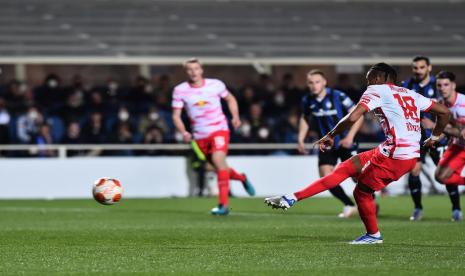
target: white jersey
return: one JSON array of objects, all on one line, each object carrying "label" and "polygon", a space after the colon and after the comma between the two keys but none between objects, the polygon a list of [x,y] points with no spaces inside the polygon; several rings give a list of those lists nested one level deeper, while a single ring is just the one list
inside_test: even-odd
[{"label": "white jersey", "polygon": [[[451,106],[446,101],[446,105],[449,109],[451,113],[453,118],[459,126],[460,125],[465,125],[465,95],[459,93],[458,92],[454,102]],[[461,139],[457,137],[452,137],[449,144],[453,144],[465,147],[465,143],[464,139]]]},{"label": "white jersey", "polygon": [[172,108],[181,108],[185,107],[190,120],[191,126],[193,130],[193,135],[195,139],[200,139],[208,137],[214,132],[224,130],[229,130],[227,120],[222,110],[221,99],[226,97],[229,93],[225,85],[222,81],[215,79],[204,79],[203,85],[199,87],[192,87],[189,82],[184,82],[178,85],[174,88],[172,103]]},{"label": "white jersey", "polygon": [[378,147],[381,153],[393,159],[399,159],[404,160],[416,158],[420,157],[420,141],[421,137],[420,116],[420,111],[426,112],[434,105],[434,101],[419,94],[411,90],[390,84],[385,84],[381,85],[370,85],[362,96],[359,104],[363,106],[369,111],[373,111],[380,122],[387,140]]}]

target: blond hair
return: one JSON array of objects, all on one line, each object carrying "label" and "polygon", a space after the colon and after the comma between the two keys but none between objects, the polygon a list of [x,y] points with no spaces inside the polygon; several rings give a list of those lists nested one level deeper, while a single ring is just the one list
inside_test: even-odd
[{"label": "blond hair", "polygon": [[202,65],[199,59],[194,57],[193,58],[189,58],[189,59],[183,62],[183,66],[185,69],[188,64],[196,63],[200,65],[201,67]]}]

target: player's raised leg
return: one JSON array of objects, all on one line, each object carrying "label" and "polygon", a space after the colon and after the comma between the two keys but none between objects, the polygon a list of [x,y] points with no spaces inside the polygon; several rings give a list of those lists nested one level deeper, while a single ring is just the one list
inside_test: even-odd
[{"label": "player's raised leg", "polygon": [[255,195],[255,190],[251,182],[245,173],[239,173],[234,169],[230,167],[229,168],[229,176],[231,180],[237,180],[241,182],[245,190],[248,194],[248,195],[253,196]]},{"label": "player's raised leg", "polygon": [[354,177],[361,169],[361,164],[360,157],[357,155],[350,159],[343,162],[338,165],[332,172],[325,176],[313,182],[309,185],[303,189],[294,193],[281,196],[270,197],[265,199],[265,203],[274,208],[288,209],[293,206],[296,202],[313,196],[322,192],[333,188],[337,186],[341,183],[346,179],[350,177]]}]

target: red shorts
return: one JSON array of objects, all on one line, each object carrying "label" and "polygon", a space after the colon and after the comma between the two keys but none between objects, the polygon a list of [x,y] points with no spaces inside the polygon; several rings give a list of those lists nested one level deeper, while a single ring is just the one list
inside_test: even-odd
[{"label": "red shorts", "polygon": [[362,167],[361,173],[356,177],[359,183],[363,184],[375,191],[378,191],[384,188],[392,182],[397,180],[405,174],[412,170],[417,162],[417,158],[405,160],[393,159],[386,156],[381,153],[378,148],[376,148],[371,150],[358,154]]},{"label": "red shorts", "polygon": [[439,166],[444,167],[448,167],[461,174],[462,171],[465,165],[465,150],[463,147],[455,145],[451,144],[453,145],[448,146],[447,150],[444,153],[443,157],[441,158],[439,162]]},{"label": "red shorts", "polygon": [[227,153],[228,152],[228,148],[230,136],[228,131],[222,130],[224,131],[218,131],[214,132],[209,136],[206,138],[195,140],[197,144],[203,153],[207,156],[211,155],[213,152],[218,151],[223,151]]}]

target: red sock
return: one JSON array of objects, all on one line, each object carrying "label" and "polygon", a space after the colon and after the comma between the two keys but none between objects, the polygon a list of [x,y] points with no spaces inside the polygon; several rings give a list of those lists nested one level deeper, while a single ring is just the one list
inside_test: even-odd
[{"label": "red sock", "polygon": [[465,185],[465,178],[460,175],[460,173],[454,172],[450,177],[443,181],[443,184],[450,185]]},{"label": "red sock", "polygon": [[374,199],[372,194],[361,191],[357,186],[354,190],[354,197],[356,201],[360,217],[364,224],[366,228],[367,234],[374,234],[378,232],[378,229],[376,217],[376,207]]},{"label": "red sock", "polygon": [[229,168],[229,175],[230,179],[235,180],[237,180],[243,182],[245,181],[245,177],[244,175],[239,173],[232,168]]},{"label": "red sock", "polygon": [[343,182],[347,178],[356,174],[356,170],[351,160],[346,160],[337,166],[335,170],[328,175],[324,177],[319,179],[308,186],[302,190],[295,193],[294,194],[298,201],[312,196],[324,191],[332,188],[338,185]]},{"label": "red sock", "polygon": [[219,204],[221,204],[226,207],[228,206],[229,194],[229,172],[226,168],[226,170],[219,170],[217,171],[217,175],[219,194]]}]

